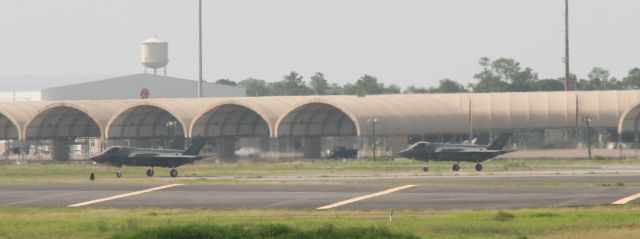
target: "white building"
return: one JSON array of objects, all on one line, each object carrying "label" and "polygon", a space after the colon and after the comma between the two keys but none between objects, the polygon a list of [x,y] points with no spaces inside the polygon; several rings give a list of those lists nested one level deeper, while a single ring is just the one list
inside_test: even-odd
[{"label": "white building", "polygon": [[[50,101],[73,100],[110,100],[139,99],[145,96],[149,98],[197,98],[197,81],[157,75],[142,73],[96,80],[96,77],[87,77],[85,81],[76,76],[71,80],[51,80],[52,77],[44,76],[40,78],[36,76],[23,77],[19,76],[7,77],[2,77],[3,84],[0,88],[0,101]],[[222,85],[204,82],[203,87],[203,97],[236,97],[245,96],[245,89],[241,87]],[[65,77],[57,77],[56,79]]]}]

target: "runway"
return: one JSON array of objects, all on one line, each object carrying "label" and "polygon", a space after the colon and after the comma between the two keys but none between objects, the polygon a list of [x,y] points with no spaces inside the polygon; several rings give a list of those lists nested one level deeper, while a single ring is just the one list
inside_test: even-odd
[{"label": "runway", "polygon": [[176,208],[254,209],[295,209],[316,210],[327,209],[331,210],[352,209],[362,210],[373,209],[486,209],[515,208],[559,207],[611,204],[626,197],[625,203],[639,203],[638,197],[630,197],[640,193],[640,187],[626,186],[533,186],[511,185],[506,183],[566,182],[571,183],[584,182],[621,182],[628,183],[639,182],[640,176],[597,176],[579,175],[577,176],[512,176],[506,177],[478,176],[460,177],[437,176],[414,179],[412,184],[378,185],[374,180],[368,183],[346,184],[333,185],[329,184],[175,184],[168,183],[158,185],[94,184],[26,184],[0,185],[0,206],[41,206],[64,207],[72,206],[85,207],[115,207],[120,208],[141,207]]}]

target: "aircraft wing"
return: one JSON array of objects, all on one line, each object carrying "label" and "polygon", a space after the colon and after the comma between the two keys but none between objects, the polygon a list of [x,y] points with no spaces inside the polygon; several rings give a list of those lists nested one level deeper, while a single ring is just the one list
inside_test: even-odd
[{"label": "aircraft wing", "polygon": [[470,147],[468,148],[439,148],[434,151],[437,153],[490,153],[513,152],[513,150],[508,150],[510,151],[504,150],[488,150],[484,148],[480,148]]},{"label": "aircraft wing", "polygon": [[187,159],[194,158],[194,156],[184,155],[180,154],[176,155],[174,154],[158,154],[150,153],[152,154],[146,153],[142,153],[144,154],[133,154],[128,157],[133,158],[147,158],[166,159]]},{"label": "aircraft wing", "polygon": [[158,153],[133,153],[135,154],[131,154],[128,156],[134,158],[138,157],[142,158],[147,157],[159,157],[162,155]]},{"label": "aircraft wing", "polygon": [[164,167],[176,167],[188,163],[190,163],[201,158],[202,157],[196,156],[192,156],[179,154],[177,155],[173,154],[149,153],[139,153],[137,154],[131,154],[126,161],[125,165],[137,166]]},{"label": "aircraft wing", "polygon": [[455,152],[465,152],[466,150],[467,149],[457,148],[439,148],[435,150],[436,153],[440,153]]}]

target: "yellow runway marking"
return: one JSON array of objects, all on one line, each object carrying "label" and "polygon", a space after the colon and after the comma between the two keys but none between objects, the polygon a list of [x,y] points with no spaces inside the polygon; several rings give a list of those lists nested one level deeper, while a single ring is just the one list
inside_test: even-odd
[{"label": "yellow runway marking", "polygon": [[418,186],[419,185],[404,185],[406,186],[402,186],[389,189],[379,192],[359,197],[335,203],[317,208],[319,210],[323,210],[330,209],[338,207],[355,202],[372,198],[388,194],[402,190]]},{"label": "yellow runway marking", "polygon": [[623,198],[612,203],[610,204],[615,205],[621,205],[625,204],[629,202],[637,199],[640,198],[640,193],[637,194],[633,195],[632,195],[628,197]]},{"label": "yellow runway marking", "polygon": [[133,196],[141,194],[164,189],[179,186],[184,184],[171,184],[169,185],[161,186],[148,189],[129,193],[114,196],[105,198],[98,199],[80,203],[74,204],[67,206],[68,207],[79,207],[97,203],[113,200],[121,198]]}]

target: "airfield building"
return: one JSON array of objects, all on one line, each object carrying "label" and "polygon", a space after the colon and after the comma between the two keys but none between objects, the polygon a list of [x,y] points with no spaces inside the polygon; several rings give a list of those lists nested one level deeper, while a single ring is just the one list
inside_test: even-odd
[{"label": "airfield building", "polygon": [[[469,139],[486,137],[490,140],[506,130],[515,133],[508,145],[513,148],[578,148],[586,141],[589,134],[596,147],[638,146],[638,124],[640,117],[640,91],[591,91],[585,92],[463,93],[459,94],[408,94],[359,96],[298,96],[153,99],[20,102],[0,103],[0,138],[9,141],[5,155],[11,156],[52,158],[64,161],[75,154],[86,157],[99,151],[88,150],[90,142],[98,149],[111,145],[130,145],[144,147],[179,147],[189,138],[200,137],[209,139],[209,149],[221,159],[233,159],[238,149],[246,147],[258,148],[269,157],[293,157],[320,158],[327,149],[339,146],[358,149],[360,157],[372,154],[374,142],[379,155],[392,155],[417,139],[444,142],[457,142]],[[46,145],[48,150],[37,150]]]}]

